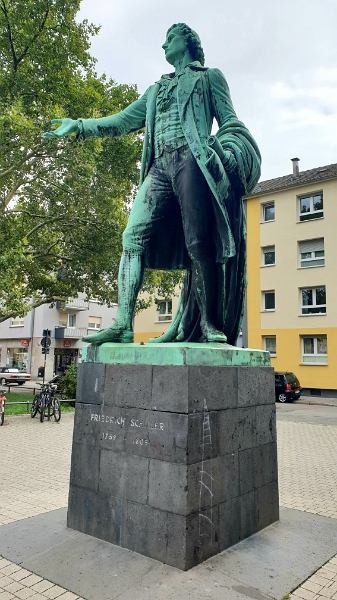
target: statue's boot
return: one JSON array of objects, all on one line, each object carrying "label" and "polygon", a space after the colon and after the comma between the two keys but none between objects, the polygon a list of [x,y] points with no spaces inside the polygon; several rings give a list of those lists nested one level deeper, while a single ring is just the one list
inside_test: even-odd
[{"label": "statue's boot", "polygon": [[[210,342],[227,343],[227,338],[225,334],[217,329],[211,324],[207,322],[203,322],[202,319],[200,325],[203,335],[204,341]],[[184,341],[185,336],[184,331],[181,330],[178,334],[175,339],[176,342]]]},{"label": "statue's boot", "polygon": [[134,343],[134,335],[132,327],[132,322],[138,293],[141,287],[144,269],[143,264],[142,252],[133,250],[124,250],[122,256],[119,269],[118,280],[118,286],[119,296],[117,317],[114,323],[102,331],[83,337],[83,341],[98,345],[106,342],[127,343]]},{"label": "statue's boot", "polygon": [[206,322],[206,323],[201,320],[200,326],[204,337],[206,342],[212,342],[225,343],[227,342],[227,338],[225,334],[217,329],[212,325]]},{"label": "statue's boot", "polygon": [[206,256],[201,259],[192,261],[192,284],[197,300],[201,317],[200,325],[204,341],[209,342],[226,343],[227,339],[226,335],[215,327],[214,322],[215,317],[216,297],[215,272],[215,266],[211,258]]},{"label": "statue's boot", "polygon": [[107,342],[126,343],[133,343],[134,339],[134,335],[133,331],[124,327],[119,326],[117,323],[113,323],[112,325],[105,329],[99,332],[89,335],[82,337],[83,341],[97,345]]}]

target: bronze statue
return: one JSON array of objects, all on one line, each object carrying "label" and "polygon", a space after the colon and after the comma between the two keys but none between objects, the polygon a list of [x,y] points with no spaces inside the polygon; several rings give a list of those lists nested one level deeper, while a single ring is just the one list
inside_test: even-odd
[{"label": "bronze statue", "polygon": [[[144,268],[163,269],[186,269],[186,274],[177,311],[170,328],[154,342],[173,342],[194,341],[236,343],[241,324],[245,291],[245,219],[243,211],[242,196],[252,191],[260,176],[260,154],[254,139],[234,111],[226,80],[220,70],[204,67],[204,55],[199,36],[187,24],[179,23],[169,28],[163,47],[167,61],[174,66],[175,72],[163,76],[136,101],[117,114],[97,119],[58,119],[51,121],[61,125],[55,131],[46,133],[45,138],[56,137],[76,133],[78,140],[97,137],[126,135],[145,126],[145,133],[139,187],[123,237],[123,250],[118,277],[119,301],[116,320],[111,326],[100,332],[84,337],[85,341],[95,344],[106,342],[133,342],[132,322],[137,296],[141,288]],[[215,136],[210,136],[214,117],[219,127]]]}]

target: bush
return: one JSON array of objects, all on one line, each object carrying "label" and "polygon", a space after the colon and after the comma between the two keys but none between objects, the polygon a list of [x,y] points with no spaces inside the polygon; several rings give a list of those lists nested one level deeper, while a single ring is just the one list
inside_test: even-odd
[{"label": "bush", "polygon": [[66,370],[61,382],[61,388],[62,394],[64,394],[67,398],[71,399],[75,399],[76,395],[77,375],[77,368],[73,365],[69,365]]}]

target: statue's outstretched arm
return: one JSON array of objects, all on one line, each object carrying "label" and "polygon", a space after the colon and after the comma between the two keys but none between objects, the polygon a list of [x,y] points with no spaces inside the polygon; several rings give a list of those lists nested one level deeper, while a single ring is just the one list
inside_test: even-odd
[{"label": "statue's outstretched arm", "polygon": [[141,129],[145,126],[146,114],[147,90],[144,95],[130,105],[124,110],[110,116],[93,119],[81,119],[73,120],[68,118],[62,119],[53,119],[52,124],[61,124],[58,128],[53,131],[46,132],[43,137],[46,139],[62,137],[73,133],[77,133],[77,139],[82,140],[89,138],[113,137],[126,134]]}]

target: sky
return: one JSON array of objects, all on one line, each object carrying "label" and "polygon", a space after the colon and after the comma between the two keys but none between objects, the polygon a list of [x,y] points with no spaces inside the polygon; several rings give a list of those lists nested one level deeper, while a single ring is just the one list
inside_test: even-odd
[{"label": "sky", "polygon": [[97,60],[97,72],[106,74],[118,83],[136,84],[141,94],[164,73],[172,71],[172,67],[166,62],[162,46],[168,29],[173,23],[184,22],[197,31],[200,36],[206,59],[205,66],[219,68],[227,79],[236,113],[255,137],[262,155],[262,181],[292,173],[291,158],[298,157],[301,171],[337,162],[337,0],[171,0],[167,2],[160,0],[82,0],[79,20],[86,19],[101,27],[99,34],[92,39],[91,53]]}]

